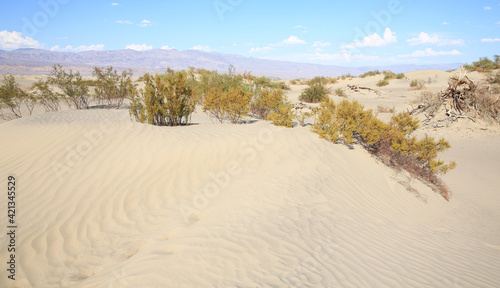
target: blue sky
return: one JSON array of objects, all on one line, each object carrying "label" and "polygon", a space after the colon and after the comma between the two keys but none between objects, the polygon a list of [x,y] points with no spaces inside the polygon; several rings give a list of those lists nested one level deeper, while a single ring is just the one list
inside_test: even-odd
[{"label": "blue sky", "polygon": [[482,1],[440,1],[394,0],[372,1],[313,1],[209,0],[161,1],[115,0],[110,1],[44,0],[24,0],[20,1],[4,1],[0,16],[0,49],[37,48],[60,51],[110,50],[129,49],[141,50],[156,49],[173,49],[182,50],[193,49],[288,61],[349,66],[470,62],[482,57],[500,53],[500,0]]}]

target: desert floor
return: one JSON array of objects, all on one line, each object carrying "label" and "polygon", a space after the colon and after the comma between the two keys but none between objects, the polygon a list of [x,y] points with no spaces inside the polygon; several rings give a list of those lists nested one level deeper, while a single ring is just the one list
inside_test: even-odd
[{"label": "desert floor", "polygon": [[[46,113],[40,108],[31,116],[0,123],[0,186],[3,190],[0,203],[0,222],[5,231],[0,235],[0,287],[500,287],[500,128],[463,119],[444,128],[422,127],[417,132],[448,139],[452,148],[440,155],[443,160],[455,160],[459,166],[443,177],[453,194],[449,202],[421,182],[384,166],[357,145],[351,148],[326,142],[300,124],[291,129],[276,127],[266,121],[249,121],[245,124],[215,124],[200,110],[192,117],[194,125],[182,127],[158,127],[132,122],[125,107],[118,110],[70,110]],[[385,88],[374,85],[382,76],[341,80],[330,87],[345,89],[349,99],[356,99],[368,108],[384,106],[400,111],[411,109],[410,103],[422,90],[409,90],[411,79],[427,80],[426,89],[440,91],[454,72],[420,71],[406,74],[407,79],[393,80]],[[7,209],[7,177],[16,176],[16,281],[8,279],[9,243]],[[355,84],[376,89],[381,93],[349,91],[346,84]],[[294,85],[288,93],[289,100],[296,103],[304,85]],[[15,76],[25,88],[32,84],[37,76]],[[391,113],[379,113],[381,119],[390,119]],[[470,78],[479,79],[482,75],[471,73]]]}]

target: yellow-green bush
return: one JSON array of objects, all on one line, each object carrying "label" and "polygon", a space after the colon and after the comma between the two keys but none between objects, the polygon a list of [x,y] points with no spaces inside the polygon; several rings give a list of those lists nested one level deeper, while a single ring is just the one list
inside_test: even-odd
[{"label": "yellow-green bush", "polygon": [[284,127],[291,128],[293,127],[293,123],[292,120],[294,119],[295,115],[292,104],[288,102],[282,102],[275,111],[271,111],[268,117],[268,120],[272,121],[275,126],[280,126]]},{"label": "yellow-green bush", "polygon": [[338,104],[331,99],[327,99],[320,104],[320,109],[316,124],[312,126],[312,131],[318,134],[322,138],[335,143],[343,143],[347,144],[358,143],[375,155],[388,165],[400,169],[404,169],[413,175],[433,184],[445,198],[450,199],[447,190],[437,177],[435,173],[445,173],[456,167],[455,161],[447,164],[437,158],[437,153],[447,149],[451,146],[444,138],[437,141],[433,138],[426,135],[423,139],[418,139],[411,134],[419,127],[418,120],[412,117],[406,112],[393,115],[389,123],[385,123],[374,116],[371,110],[365,110],[363,106],[356,101],[341,100]]},{"label": "yellow-green bush", "polygon": [[234,73],[234,68],[230,67],[228,74],[220,74],[216,72],[211,73],[202,79],[202,87],[200,90],[204,93],[203,98],[203,111],[207,113],[221,123],[226,119],[228,119],[233,123],[238,123],[242,117],[248,113],[250,108],[250,102],[252,95],[252,91],[250,85],[246,84],[243,77]]},{"label": "yellow-green bush", "polygon": [[251,105],[250,109],[252,113],[263,119],[267,119],[270,112],[277,109],[284,100],[285,98],[285,94],[283,90],[278,88],[273,88],[267,87],[261,88],[257,87],[254,91],[252,98]]},{"label": "yellow-green bush", "polygon": [[140,96],[132,97],[129,112],[131,117],[143,123],[147,123],[160,126],[168,125],[173,126],[188,124],[190,120],[190,116],[195,109],[196,101],[192,90],[187,84],[186,80],[187,76],[185,71],[175,72],[169,68],[165,75],[156,74],[154,77],[148,73],[143,76],[145,85],[145,88],[141,91]]}]

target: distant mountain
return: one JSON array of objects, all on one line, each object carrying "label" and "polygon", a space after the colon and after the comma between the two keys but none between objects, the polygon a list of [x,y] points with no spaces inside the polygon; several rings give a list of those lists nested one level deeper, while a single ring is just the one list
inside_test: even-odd
[{"label": "distant mountain", "polygon": [[255,75],[263,75],[288,79],[297,78],[310,78],[318,75],[335,77],[344,74],[358,75],[364,72],[372,70],[390,70],[397,73],[428,69],[446,70],[459,68],[461,64],[457,63],[433,65],[402,65],[378,67],[346,67],[331,65],[323,65],[261,59],[232,54],[226,54],[193,50],[184,50],[186,51],[156,49],[147,51],[124,50],[104,51],[60,52],[37,49],[19,49],[12,51],[0,51],[0,73],[27,74],[45,74],[51,71],[51,66],[58,64],[81,72],[85,75],[89,75],[95,66],[102,67],[110,65],[119,70],[124,69],[133,69],[136,75],[141,75],[146,72],[164,72],[168,66],[175,70],[186,69],[191,66],[211,70],[226,71],[229,65],[233,65],[238,72],[250,71]]}]

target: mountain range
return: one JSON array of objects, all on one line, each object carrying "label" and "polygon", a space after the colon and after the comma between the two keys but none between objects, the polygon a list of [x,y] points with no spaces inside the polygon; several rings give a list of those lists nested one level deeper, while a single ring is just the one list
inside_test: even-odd
[{"label": "mountain range", "polygon": [[301,78],[310,78],[316,76],[329,76],[334,77],[346,74],[358,75],[371,70],[388,70],[398,73],[430,69],[443,70],[458,69],[462,63],[437,64],[433,65],[401,65],[379,66],[349,67],[303,63],[263,59],[232,54],[227,54],[194,50],[179,51],[174,49],[170,50],[156,49],[146,51],[124,50],[100,51],[68,52],[61,52],[38,49],[19,49],[11,51],[0,50],[0,74],[49,74],[53,65],[58,64],[70,69],[79,71],[84,75],[90,75],[94,66],[100,67],[113,66],[116,70],[133,69],[135,75],[139,76],[147,72],[164,72],[168,66],[175,70],[186,69],[192,67],[211,70],[226,71],[230,65],[234,66],[237,72],[243,72],[248,71],[257,76],[263,75],[271,77],[286,79]]}]

